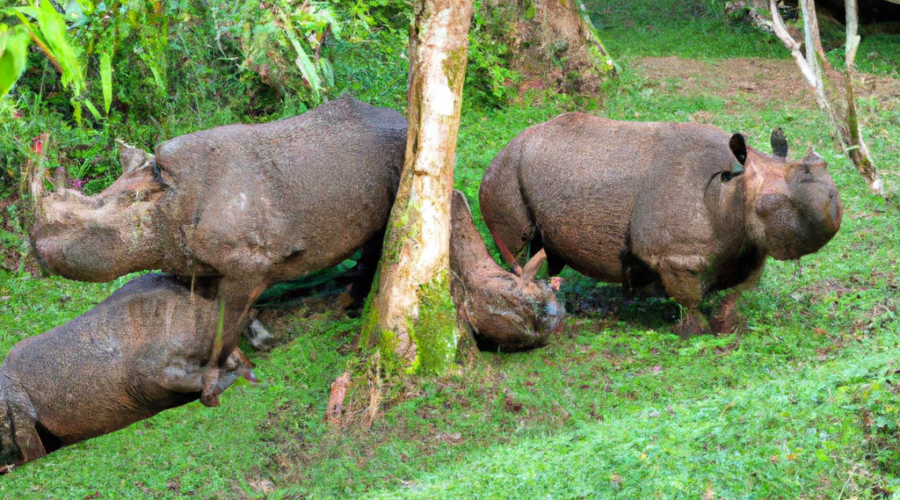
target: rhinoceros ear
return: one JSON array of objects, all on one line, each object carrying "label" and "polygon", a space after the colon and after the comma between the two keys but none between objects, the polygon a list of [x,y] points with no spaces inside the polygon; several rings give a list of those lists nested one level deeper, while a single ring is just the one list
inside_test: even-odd
[{"label": "rhinoceros ear", "polygon": [[730,149],[741,165],[745,164],[747,157],[747,147],[745,139],[743,135],[739,133],[735,133],[731,138],[729,143]]},{"label": "rhinoceros ear", "polygon": [[118,145],[118,152],[123,174],[131,172],[145,165],[153,156],[140,149],[130,145],[119,139],[115,139]]},{"label": "rhinoceros ear", "polygon": [[770,139],[771,144],[774,156],[783,158],[787,157],[789,148],[788,143],[783,131],[779,126],[773,129]]}]

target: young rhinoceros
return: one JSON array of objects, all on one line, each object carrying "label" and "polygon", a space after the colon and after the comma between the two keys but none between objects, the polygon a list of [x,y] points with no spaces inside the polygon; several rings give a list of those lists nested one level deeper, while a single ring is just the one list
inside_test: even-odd
[{"label": "young rhinoceros", "polygon": [[[406,122],[398,112],[342,97],[301,115],[265,124],[225,126],[181,136],[158,145],[155,155],[123,154],[123,176],[94,198],[64,189],[48,195],[43,192],[43,173],[31,182],[36,205],[36,221],[31,233],[32,244],[44,267],[61,276],[82,281],[105,282],[134,271],[158,269],[184,277],[223,276],[218,292],[226,303],[224,342],[205,377],[211,390],[218,366],[227,359],[246,323],[248,307],[272,284],[336,265],[384,231],[396,191],[406,149]],[[203,404],[216,405],[215,398],[204,389]]]},{"label": "young rhinoceros", "polygon": [[532,252],[543,247],[553,275],[565,265],[601,281],[622,283],[626,297],[641,288],[663,289],[687,310],[678,328],[683,336],[707,331],[707,324],[697,309],[703,297],[712,291],[732,289],[711,325],[717,333],[735,328],[734,304],[741,291],[757,284],[768,254],[779,260],[795,259],[821,249],[840,228],[842,210],[838,192],[821,158],[810,151],[805,161],[787,161],[787,144],[775,143],[777,156],[771,157],[747,146],[742,134],[729,134],[715,127],[697,124],[620,122],[572,112],[525,130],[500,152],[486,172],[479,193],[483,217],[506,260],[515,265],[515,256],[531,241]]},{"label": "young rhinoceros", "polygon": [[489,339],[504,350],[513,351],[544,346],[549,336],[564,325],[565,309],[557,301],[553,292],[559,288],[559,278],[553,278],[553,285],[533,279],[545,260],[545,254],[541,251],[531,259],[520,276],[503,270],[492,258],[474,224],[469,206],[461,191],[454,191],[452,196],[451,219],[450,264],[452,274],[451,289],[459,314],[473,329],[477,336]]},{"label": "young rhinoceros", "polygon": [[[121,429],[135,422],[198,399],[202,388],[201,373],[213,352],[221,310],[216,295],[216,279],[198,278],[191,293],[191,284],[170,275],[149,274],[134,279],[88,312],[45,333],[20,341],[7,355],[0,369],[0,464],[19,464],[39,458],[64,446]],[[212,388],[216,397],[240,376],[252,382],[256,381],[249,362],[238,349],[233,349]]]}]

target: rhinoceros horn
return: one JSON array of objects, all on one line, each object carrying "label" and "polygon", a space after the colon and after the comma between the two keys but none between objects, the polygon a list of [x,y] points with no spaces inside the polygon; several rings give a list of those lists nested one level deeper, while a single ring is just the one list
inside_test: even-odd
[{"label": "rhinoceros horn", "polygon": [[783,158],[787,158],[789,148],[786,136],[780,127],[774,128],[770,137],[770,141],[774,156]]},{"label": "rhinoceros horn", "polygon": [[533,281],[547,259],[545,250],[542,249],[534,255],[526,264],[523,269],[521,276],[524,280]]},{"label": "rhinoceros horn", "polygon": [[803,161],[803,165],[809,167],[824,166],[824,159],[822,156],[815,152],[812,146],[809,146],[807,150],[807,156]]}]

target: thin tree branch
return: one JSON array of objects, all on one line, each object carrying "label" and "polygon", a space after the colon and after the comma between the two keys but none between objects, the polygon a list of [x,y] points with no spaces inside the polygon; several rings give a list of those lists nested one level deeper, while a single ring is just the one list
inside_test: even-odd
[{"label": "thin tree branch", "polygon": [[846,22],[846,67],[848,72],[854,67],[855,56],[861,40],[861,37],[857,34],[858,26],[858,12],[856,0],[845,0]]},{"label": "thin tree branch", "polygon": [[777,8],[775,0],[769,0],[770,9],[773,20],[773,28],[776,35],[790,51],[801,71],[808,85],[815,89],[818,103],[821,108],[825,109],[824,101],[824,95],[821,90],[822,88],[820,79],[810,65],[801,52],[801,45],[795,40],[791,36],[788,32]]}]

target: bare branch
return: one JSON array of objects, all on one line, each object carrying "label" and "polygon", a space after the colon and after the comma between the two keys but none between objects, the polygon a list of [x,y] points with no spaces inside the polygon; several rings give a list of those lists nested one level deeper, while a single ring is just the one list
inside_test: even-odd
[{"label": "bare branch", "polygon": [[846,67],[848,72],[854,67],[855,56],[861,40],[861,37],[857,34],[858,26],[858,12],[856,0],[845,0],[846,20]]},{"label": "bare branch", "polygon": [[816,94],[819,95],[820,83],[819,79],[801,52],[801,45],[791,37],[786,28],[777,8],[775,0],[769,0],[770,9],[773,19],[773,27],[776,35],[791,52],[805,79],[809,85],[817,90]]}]

